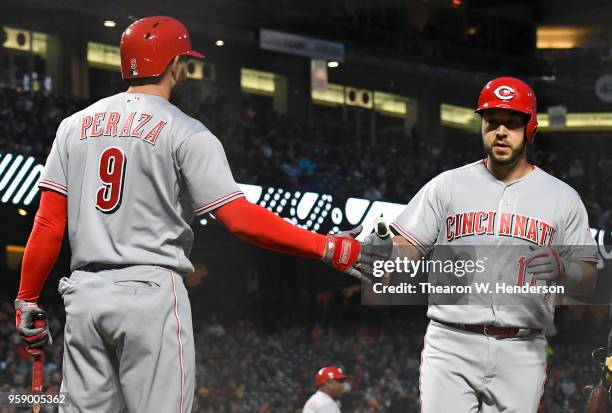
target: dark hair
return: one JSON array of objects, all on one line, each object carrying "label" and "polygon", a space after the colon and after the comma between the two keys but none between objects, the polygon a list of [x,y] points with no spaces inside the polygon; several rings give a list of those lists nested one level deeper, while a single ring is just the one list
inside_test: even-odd
[{"label": "dark hair", "polygon": [[[159,76],[136,78],[127,79],[129,86],[142,86],[152,84],[159,84],[164,75],[169,68],[174,59],[173,59]],[[185,63],[189,60],[189,56],[179,56],[178,63]]]},{"label": "dark hair", "polygon": [[153,77],[139,78],[135,78],[127,79],[129,86],[142,86],[152,84],[158,84],[161,80],[163,76],[163,72],[162,75]]}]

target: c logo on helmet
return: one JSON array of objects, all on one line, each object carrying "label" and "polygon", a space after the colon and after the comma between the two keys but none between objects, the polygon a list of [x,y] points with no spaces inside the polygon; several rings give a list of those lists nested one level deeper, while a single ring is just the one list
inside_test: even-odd
[{"label": "c logo on helmet", "polygon": [[515,97],[516,93],[513,88],[510,87],[505,85],[504,85],[497,87],[494,91],[495,96],[501,100],[507,101],[512,99]]}]

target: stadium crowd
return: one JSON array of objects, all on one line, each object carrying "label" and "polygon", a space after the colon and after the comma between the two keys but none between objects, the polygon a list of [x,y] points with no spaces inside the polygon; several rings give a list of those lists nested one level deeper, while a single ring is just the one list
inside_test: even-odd
[{"label": "stadium crowd", "polygon": [[[374,144],[365,136],[356,136],[350,126],[332,118],[311,125],[299,124],[250,99],[245,100],[239,121],[235,122],[223,105],[223,100],[204,99],[196,102],[188,101],[180,107],[187,113],[204,122],[223,143],[237,182],[264,185],[277,185],[285,188],[330,193],[339,198],[354,196],[402,203],[410,199],[424,183],[440,172],[482,158],[482,147],[479,139],[466,133],[446,128],[443,148],[434,147],[423,140],[415,127],[407,138],[400,132],[382,134]],[[591,135],[586,145],[583,140],[573,145],[558,144],[567,137],[542,134],[528,154],[533,163],[570,184],[579,192],[589,212],[591,225],[600,228],[612,228],[612,182],[606,179],[612,167],[612,159],[600,156],[608,144],[603,136]],[[86,106],[88,101],[71,99],[40,92],[27,92],[2,87],[0,91],[0,153],[9,151],[34,156],[44,162],[60,120]]]},{"label": "stadium crowd", "polygon": [[[194,311],[196,339],[197,391],[193,412],[216,413],[240,413],[244,412],[297,413],[314,388],[313,375],[323,364],[340,364],[350,375],[351,390],[341,399],[346,412],[365,413],[418,411],[418,381],[419,357],[426,321],[423,316],[409,319],[367,320],[334,319],[325,309],[319,309],[317,321],[286,318],[263,327],[259,319],[220,320]],[[223,142],[236,179],[240,182],[330,193],[337,197],[356,196],[405,203],[429,179],[442,171],[482,157],[480,140],[463,132],[447,130],[443,148],[434,148],[424,142],[415,128],[410,137],[392,133],[380,135],[376,144],[363,136],[355,136],[351,127],[340,122],[317,123],[312,126],[297,124],[250,100],[245,102],[239,122],[232,122],[221,100],[203,100],[182,109],[202,120]],[[580,314],[576,307],[562,312],[559,323],[570,323],[571,328],[561,328],[549,347],[548,376],[540,412],[580,412],[584,404],[581,389],[593,381],[596,373],[589,357],[596,340],[587,340],[590,326],[601,325],[603,319],[586,311]],[[612,228],[612,183],[606,179],[612,166],[612,160],[601,156],[604,144],[597,135],[586,145],[559,145],[556,139],[545,136],[537,141],[529,155],[535,164],[572,185],[582,196],[590,215],[591,227]],[[48,153],[59,122],[65,117],[86,106],[88,102],[37,92],[28,92],[2,88],[0,92],[0,153],[11,152],[34,156],[42,162]],[[0,299],[0,391],[28,390],[31,364],[15,333],[11,296]],[[61,381],[62,333],[62,310],[47,306],[55,342],[48,352],[45,376],[50,390],[57,390]],[[570,330],[574,334],[566,337],[562,332]],[[576,325],[585,331],[576,333]]]},{"label": "stadium crowd", "polygon": [[[324,313],[330,309],[321,308],[323,322],[311,323],[286,317],[276,321],[273,326],[264,326],[257,320],[220,321],[215,317],[193,314],[196,337],[196,392],[193,413],[299,413],[305,401],[315,391],[314,374],[321,366],[332,363],[342,366],[350,375],[349,381],[350,389],[341,399],[343,411],[358,413],[385,413],[418,411],[418,387],[419,361],[426,324],[423,310],[420,316],[401,317],[385,314],[384,310],[369,308],[367,316],[358,321]],[[597,376],[597,369],[590,360],[590,352],[597,342],[592,331],[605,330],[606,312],[582,307],[566,307],[561,310],[560,324],[572,325],[572,332],[550,338],[547,379],[539,413],[578,413],[584,406],[583,387],[594,382]],[[11,299],[5,298],[0,304],[0,392],[25,391],[29,389],[31,363],[14,331],[14,316]],[[61,364],[63,340],[61,311],[48,306],[54,343],[48,350],[45,368],[45,382],[49,391],[58,391],[61,380]],[[582,338],[593,337],[594,342]]]}]

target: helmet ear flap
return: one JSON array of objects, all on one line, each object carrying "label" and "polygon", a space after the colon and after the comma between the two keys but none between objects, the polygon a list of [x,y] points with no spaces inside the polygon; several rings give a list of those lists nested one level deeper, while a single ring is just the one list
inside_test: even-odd
[{"label": "helmet ear flap", "polygon": [[527,125],[526,127],[526,131],[528,143],[533,143],[537,130],[538,125],[537,121],[533,120],[530,120]]},{"label": "helmet ear flap", "polygon": [[153,16],[144,18],[134,22],[123,32],[120,42],[121,69],[123,79],[150,78],[161,76],[170,64],[174,61],[177,56],[188,56],[201,59],[204,55],[192,49],[191,42],[187,28],[179,20],[166,16]]}]

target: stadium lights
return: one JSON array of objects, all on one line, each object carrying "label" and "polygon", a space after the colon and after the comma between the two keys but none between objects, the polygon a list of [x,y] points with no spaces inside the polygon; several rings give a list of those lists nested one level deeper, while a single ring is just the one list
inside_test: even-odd
[{"label": "stadium lights", "polygon": [[105,20],[104,22],[104,26],[109,28],[116,27],[117,24],[116,21],[112,20]]},{"label": "stadium lights", "polygon": [[536,35],[536,47],[539,49],[570,49],[580,47],[590,42],[594,34],[591,30],[583,27],[563,26],[541,26],[537,28]]},{"label": "stadium lights", "polygon": [[329,61],[327,64],[328,67],[331,68],[337,68],[339,65],[340,64],[336,61]]},{"label": "stadium lights", "polygon": [[224,46],[224,41],[220,39],[216,41],[215,44],[216,46],[220,47]]}]

